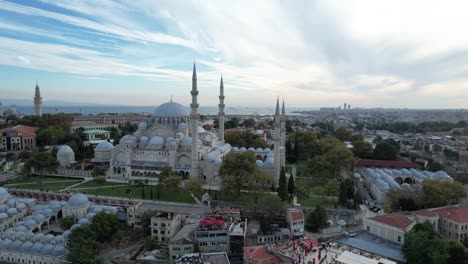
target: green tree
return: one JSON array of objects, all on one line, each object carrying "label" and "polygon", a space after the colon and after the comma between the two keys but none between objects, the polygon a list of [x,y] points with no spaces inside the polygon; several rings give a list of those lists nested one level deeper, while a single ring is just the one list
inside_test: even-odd
[{"label": "green tree", "polygon": [[285,173],[284,167],[282,167],[281,170],[279,179],[278,184],[278,195],[281,200],[284,201],[288,199],[288,194],[286,178]]},{"label": "green tree", "polygon": [[295,191],[295,184],[293,175],[291,174],[288,181],[288,192],[290,195],[294,195]]},{"label": "green tree", "polygon": [[465,248],[468,248],[468,237],[465,237],[463,240],[463,244]]},{"label": "green tree", "polygon": [[344,141],[349,141],[351,136],[351,132],[349,132],[346,128],[342,127],[341,127],[335,130],[335,137],[339,140],[343,142]]},{"label": "green tree", "polygon": [[61,226],[63,230],[67,230],[71,228],[75,223],[75,219],[72,217],[66,217],[62,220],[61,225]]},{"label": "green tree", "polygon": [[448,254],[448,259],[447,263],[454,264],[462,264],[466,263],[465,261],[466,257],[465,255],[465,251],[462,245],[457,242],[452,240],[453,241],[448,241],[448,250],[447,248]]},{"label": "green tree", "polygon": [[256,159],[255,154],[249,151],[241,153],[231,153],[226,156],[221,166],[219,173],[223,179],[222,184],[222,190],[227,193],[225,194],[234,193],[238,198],[241,190],[251,177],[256,174],[258,170],[258,166],[256,164]]},{"label": "green tree", "polygon": [[164,167],[162,171],[158,176],[158,178],[160,183],[164,183],[165,179],[175,175],[178,175],[173,171],[172,167]]},{"label": "green tree", "polygon": [[373,155],[374,159],[379,160],[395,160],[398,153],[398,151],[394,146],[389,143],[385,142],[379,142],[376,146],[373,152]]},{"label": "green tree", "polygon": [[145,248],[147,251],[151,251],[155,249],[159,248],[159,246],[158,242],[155,238],[151,236],[147,236],[145,240]]},{"label": "green tree", "polygon": [[357,141],[353,142],[353,148],[352,150],[354,154],[355,155],[363,159],[368,159],[372,158],[372,145],[369,143],[362,141]]},{"label": "green tree", "polygon": [[90,226],[90,227],[92,231],[95,235],[97,241],[102,242],[109,240],[116,233],[119,228],[120,224],[118,220],[116,215],[105,213],[107,212],[98,212],[93,218],[93,220]]},{"label": "green tree", "polygon": [[258,199],[257,203],[255,205],[255,209],[257,212],[260,211],[264,213],[264,217],[269,217],[281,214],[284,212],[284,208],[285,206],[281,199],[278,196],[269,194],[262,194]]},{"label": "green tree", "polygon": [[262,139],[258,136],[254,134],[249,130],[245,130],[247,131],[233,131],[225,134],[225,141],[233,146],[244,147],[262,148],[266,148],[269,147],[267,143]]},{"label": "green tree", "polygon": [[249,119],[244,120],[242,124],[242,126],[249,128],[254,127],[256,123],[254,119],[253,118],[249,118]]},{"label": "green tree", "polygon": [[340,186],[339,203],[343,205],[343,206],[347,206],[347,208],[351,208],[351,201],[352,199],[353,201],[355,192],[353,180],[350,178],[345,178],[340,184]]},{"label": "green tree", "polygon": [[[21,151],[23,152],[19,153],[18,158],[19,159],[24,161],[29,159],[32,155],[32,153],[28,151]],[[1,143],[1,139],[0,137],[0,141]]]},{"label": "green tree", "polygon": [[444,165],[441,164],[441,163],[434,161],[433,161],[429,163],[428,170],[432,172],[435,172],[439,171],[444,170]]},{"label": "green tree", "polygon": [[340,192],[340,186],[337,180],[335,179],[331,179],[331,180],[327,182],[327,183],[324,187],[324,192],[326,196],[338,196]]},{"label": "green tree", "polygon": [[66,258],[73,263],[84,264],[96,264],[100,262],[96,257],[98,250],[99,243],[95,239],[96,235],[94,234],[92,229],[88,227],[80,227],[73,230],[68,237],[67,246],[69,251]]},{"label": "green tree", "polygon": [[151,218],[155,215],[156,215],[157,211],[155,210],[146,210],[142,215],[140,219],[141,224],[143,231],[145,234],[149,234],[151,233],[150,226],[151,222]]},{"label": "green tree", "polygon": [[41,172],[44,171],[50,173],[56,173],[59,164],[56,158],[51,155],[51,153],[47,152],[34,152],[31,157],[26,161],[24,166],[30,169],[33,168],[37,171]]},{"label": "green tree", "polygon": [[456,203],[466,196],[463,185],[459,182],[456,181],[452,182],[443,182],[436,180],[431,179],[427,179],[423,181],[424,199],[424,206],[428,208],[444,206],[452,203]]},{"label": "green tree", "polygon": [[103,167],[99,166],[98,166],[94,167],[94,168],[92,172],[92,176],[94,177],[105,176],[106,174],[107,169]]},{"label": "green tree", "polygon": [[328,215],[325,209],[319,205],[316,205],[316,207],[314,211],[310,211],[307,215],[306,219],[305,220],[305,229],[311,232],[316,232],[323,228],[327,228],[329,224],[328,219]]},{"label": "green tree", "polygon": [[179,186],[181,182],[181,177],[176,174],[173,175],[168,177],[164,179],[163,184],[164,190],[171,191],[173,192],[178,191]]},{"label": "green tree", "polygon": [[196,195],[196,194],[200,194],[203,192],[202,183],[200,179],[190,179],[185,185],[185,189],[186,191],[191,192]]},{"label": "green tree", "polygon": [[335,178],[338,178],[342,170],[352,167],[351,166],[353,158],[352,152],[343,144],[340,142],[336,141],[324,146],[324,155],[327,162],[332,165]]},{"label": "green tree", "polygon": [[306,171],[309,175],[314,176],[318,178],[324,171],[329,171],[332,167],[332,166],[325,156],[321,155],[317,155],[319,156],[314,156],[313,158],[308,160],[307,165]]}]

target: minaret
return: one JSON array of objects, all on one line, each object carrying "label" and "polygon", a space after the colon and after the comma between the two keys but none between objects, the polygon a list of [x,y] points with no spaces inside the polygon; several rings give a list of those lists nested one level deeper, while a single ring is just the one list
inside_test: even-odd
[{"label": "minaret", "polygon": [[284,98],[283,100],[281,118],[281,134],[280,138],[281,156],[281,166],[285,167],[285,149],[286,131],[285,125],[286,121],[285,106]]},{"label": "minaret", "polygon": [[278,182],[280,174],[281,168],[281,120],[279,102],[279,97],[277,100],[275,115],[274,118],[274,134],[273,138],[274,144],[274,168],[275,174],[274,172],[275,181]]},{"label": "minaret", "polygon": [[192,80],[192,91],[191,89],[192,103],[190,104],[191,110],[191,116],[190,114],[191,122],[191,135],[192,139],[191,156],[191,177],[198,178],[199,176],[199,161],[198,152],[199,148],[198,143],[198,119],[199,121],[198,110],[199,105],[197,102],[197,97],[199,93],[197,89],[197,84],[196,67],[194,62]]},{"label": "minaret", "polygon": [[0,100],[0,117],[1,117],[4,115],[2,103]]},{"label": "minaret", "polygon": [[34,101],[35,111],[35,115],[38,116],[42,116],[42,111],[41,107],[42,103],[42,98],[40,94],[40,89],[37,83],[36,82],[35,93]]},{"label": "minaret", "polygon": [[219,105],[219,114],[218,112],[219,120],[219,138],[220,142],[223,142],[224,140],[224,125],[225,119],[224,106],[225,108],[224,100],[225,96],[224,95],[224,91],[223,78],[221,75],[220,88]]}]

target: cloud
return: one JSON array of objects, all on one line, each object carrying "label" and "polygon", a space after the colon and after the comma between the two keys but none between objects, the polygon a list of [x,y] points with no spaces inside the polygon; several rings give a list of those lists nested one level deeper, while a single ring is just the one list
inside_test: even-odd
[{"label": "cloud", "polygon": [[[463,93],[468,65],[468,35],[464,33],[468,18],[464,13],[468,4],[463,1],[454,1],[449,4],[438,1],[401,1],[381,2],[356,0],[350,1],[272,1],[268,0],[250,1],[154,1],[150,0],[130,1],[92,1],[40,0],[43,5],[17,4],[0,0],[0,9],[21,18],[0,17],[0,27],[5,33],[0,33],[0,64],[82,76],[86,78],[104,78],[110,82],[113,76],[126,76],[150,81],[158,84],[158,91],[166,96],[173,89],[179,89],[187,97],[191,61],[196,59],[199,64],[199,79],[203,104],[217,104],[217,93],[220,74],[224,76],[228,103],[232,105],[272,105],[277,95],[288,98],[290,105],[317,107],[321,106],[340,105],[345,101],[357,106],[451,107],[456,97],[468,100],[468,95]],[[147,92],[136,88],[133,101],[150,100],[137,92]],[[29,63],[11,54],[21,54]],[[409,99],[418,96],[417,102]]]},{"label": "cloud", "polygon": [[21,62],[26,64],[30,64],[31,62],[30,60],[23,56],[18,56],[17,59]]}]

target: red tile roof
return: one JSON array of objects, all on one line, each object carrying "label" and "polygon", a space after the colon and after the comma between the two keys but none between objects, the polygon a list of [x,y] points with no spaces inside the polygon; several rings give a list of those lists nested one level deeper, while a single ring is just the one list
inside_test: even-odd
[{"label": "red tile roof", "polygon": [[446,208],[435,210],[432,211],[436,213],[441,217],[444,217],[453,221],[460,223],[468,223],[468,209],[467,207],[463,207],[457,208],[458,207],[455,207],[451,208]]},{"label": "red tile roof", "polygon": [[283,264],[284,262],[282,259],[269,252],[266,246],[264,245],[258,245],[260,246],[245,247],[243,248],[244,254],[244,256],[248,259],[252,261],[248,263],[257,264],[273,264],[271,263],[279,264]]},{"label": "red tile roof", "polygon": [[429,210],[423,210],[422,211],[418,211],[414,212],[418,215],[420,215],[426,217],[433,217],[437,216],[437,213],[434,212]]},{"label": "red tile roof", "polygon": [[409,161],[396,161],[378,160],[374,160],[360,159],[355,161],[354,166],[357,167],[374,167],[395,168],[419,168],[421,167],[417,164]]},{"label": "red tile roof", "polygon": [[2,132],[10,131],[12,130],[23,134],[23,136],[31,137],[36,136],[36,132],[38,128],[29,126],[17,125],[19,126],[5,128],[0,130],[0,134]]},{"label": "red tile roof", "polygon": [[411,220],[406,216],[402,214],[390,214],[388,215],[378,216],[370,218],[368,219],[378,222],[395,227],[402,229],[405,229],[413,223],[415,222]]},{"label": "red tile roof", "polygon": [[291,218],[293,221],[302,220],[304,219],[304,215],[302,211],[298,210],[292,210],[288,211],[291,216]]}]

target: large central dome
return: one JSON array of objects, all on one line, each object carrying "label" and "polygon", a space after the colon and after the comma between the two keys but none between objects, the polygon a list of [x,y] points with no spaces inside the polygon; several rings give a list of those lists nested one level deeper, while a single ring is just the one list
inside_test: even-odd
[{"label": "large central dome", "polygon": [[181,104],[174,102],[170,102],[164,103],[159,106],[154,112],[154,116],[159,117],[187,117],[189,116],[189,112],[187,108]]}]

